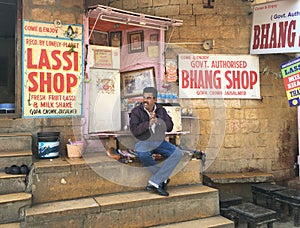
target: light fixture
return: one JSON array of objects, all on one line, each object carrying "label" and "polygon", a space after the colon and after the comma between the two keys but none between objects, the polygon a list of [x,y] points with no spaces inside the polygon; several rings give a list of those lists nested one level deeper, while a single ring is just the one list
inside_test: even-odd
[{"label": "light fixture", "polygon": [[212,49],[212,48],[214,45],[214,40],[210,39],[209,40],[205,40],[203,43],[203,48],[204,50],[208,50]]},{"label": "light fixture", "polygon": [[58,28],[62,27],[62,24],[60,20],[56,19],[57,20],[53,20],[55,21],[53,22],[55,27]]},{"label": "light fixture", "polygon": [[207,39],[209,40],[205,40],[201,42],[179,42],[169,43],[167,44],[176,45],[200,45],[202,46],[204,50],[210,50],[214,47],[215,41],[212,39]]}]

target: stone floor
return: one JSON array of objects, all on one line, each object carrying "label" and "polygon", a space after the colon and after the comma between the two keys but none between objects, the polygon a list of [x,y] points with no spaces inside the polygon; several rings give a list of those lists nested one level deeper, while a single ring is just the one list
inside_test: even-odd
[{"label": "stone floor", "polygon": [[276,222],[273,224],[273,228],[292,228],[296,226],[293,225],[293,221],[290,221],[286,222],[281,222],[283,223]]},{"label": "stone floor", "polygon": [[[293,228],[295,227],[293,222],[293,218],[291,217],[290,216],[286,222],[274,222],[273,224],[273,228]],[[247,228],[247,224],[246,223],[242,223],[237,227],[240,228]],[[261,226],[260,228],[267,228],[267,225],[263,225],[265,226]]]}]

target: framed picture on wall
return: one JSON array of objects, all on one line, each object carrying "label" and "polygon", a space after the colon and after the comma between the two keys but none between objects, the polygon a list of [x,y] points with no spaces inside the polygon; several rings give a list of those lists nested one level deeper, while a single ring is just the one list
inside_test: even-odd
[{"label": "framed picture on wall", "polygon": [[151,34],[150,37],[150,43],[155,44],[158,42],[158,34]]},{"label": "framed picture on wall", "polygon": [[121,47],[122,45],[122,31],[113,31],[115,32],[110,32],[109,35],[109,45],[113,47]]},{"label": "framed picture on wall", "polygon": [[130,53],[143,52],[144,50],[144,37],[143,30],[139,30],[137,31],[129,32],[128,35],[127,40],[128,38],[128,48],[129,48],[128,52]]},{"label": "framed picture on wall", "polygon": [[124,97],[143,96],[143,89],[146,87],[155,87],[155,78],[154,67],[149,67],[151,68],[147,68],[136,70],[121,73],[121,84],[123,98]]},{"label": "framed picture on wall", "polygon": [[89,44],[96,45],[104,46],[108,46],[108,33],[100,31],[98,31],[94,30],[91,35],[90,37]]}]

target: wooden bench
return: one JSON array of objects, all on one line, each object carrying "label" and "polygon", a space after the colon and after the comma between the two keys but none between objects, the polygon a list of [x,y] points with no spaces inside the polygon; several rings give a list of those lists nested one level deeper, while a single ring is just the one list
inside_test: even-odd
[{"label": "wooden bench", "polygon": [[239,221],[239,220],[243,220],[247,222],[247,227],[257,227],[266,224],[268,228],[272,228],[273,224],[276,220],[276,211],[271,210],[254,204],[252,203],[246,202],[241,204],[232,206],[229,207],[231,213],[236,227],[238,227]]}]

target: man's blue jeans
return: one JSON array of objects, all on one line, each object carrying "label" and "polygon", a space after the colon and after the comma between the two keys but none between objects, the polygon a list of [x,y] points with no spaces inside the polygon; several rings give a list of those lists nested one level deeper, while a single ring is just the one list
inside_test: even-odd
[{"label": "man's blue jeans", "polygon": [[[159,185],[163,182],[168,179],[172,172],[180,161],[183,154],[176,146],[166,141],[160,142],[142,141],[138,141],[135,146],[135,150],[139,158],[143,165],[147,167],[153,174],[149,181],[153,182],[158,185]],[[153,159],[152,154],[159,154],[167,158],[162,164],[161,166]]]}]

